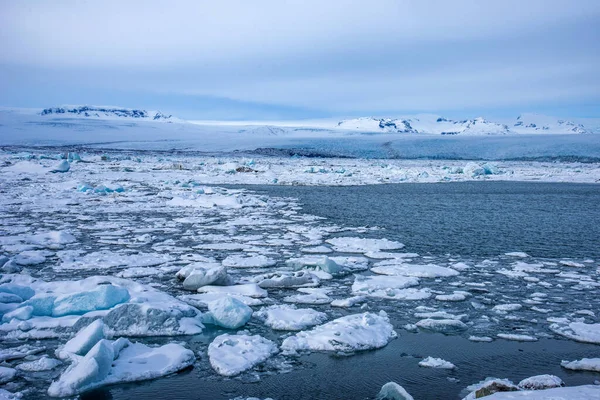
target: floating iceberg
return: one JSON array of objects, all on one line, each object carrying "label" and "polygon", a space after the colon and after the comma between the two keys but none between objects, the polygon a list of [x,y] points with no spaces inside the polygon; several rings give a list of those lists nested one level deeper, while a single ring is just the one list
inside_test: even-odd
[{"label": "floating iceberg", "polygon": [[442,333],[446,334],[450,334],[460,332],[465,330],[469,327],[466,324],[459,320],[455,319],[437,319],[427,318],[417,322],[416,325],[420,328]]},{"label": "floating iceberg", "polygon": [[208,303],[208,313],[203,314],[203,322],[223,327],[229,329],[236,329],[246,324],[252,316],[253,312],[251,308],[239,300],[229,296],[225,296]]},{"label": "floating iceberg", "polygon": [[223,265],[227,267],[242,268],[260,268],[272,266],[276,264],[276,261],[270,258],[263,255],[247,256],[236,255],[232,255],[227,257],[222,261]]},{"label": "floating iceberg", "polygon": [[416,265],[418,264],[410,264],[396,263],[388,261],[384,261],[377,264],[375,267],[371,268],[371,271],[378,274],[396,276],[408,276],[426,278],[449,277],[459,275],[459,272],[451,268],[443,267],[432,264]]},{"label": "floating iceberg", "polygon": [[210,268],[199,268],[193,269],[187,273],[184,281],[183,282],[183,288],[187,290],[197,291],[201,287],[209,285],[226,285],[230,283],[230,279],[224,266],[217,266]]},{"label": "floating iceberg", "polygon": [[282,350],[289,351],[313,350],[320,351],[343,351],[347,352],[383,348],[391,339],[398,337],[385,312],[381,311],[379,314],[367,313],[348,315],[316,327],[309,331],[300,332],[293,336],[286,338],[281,345]]},{"label": "floating iceberg", "polygon": [[62,364],[60,360],[50,358],[46,356],[42,356],[44,357],[38,359],[34,361],[26,362],[20,364],[15,367],[19,370],[27,372],[35,372],[48,371],[53,369]]},{"label": "floating iceberg", "polygon": [[250,283],[252,284],[243,284],[228,286],[214,286],[212,285],[204,286],[198,289],[198,292],[203,293],[214,293],[235,295],[239,295],[257,298],[264,298],[268,296],[268,292],[260,287],[256,284]]},{"label": "floating iceberg", "polygon": [[419,285],[419,279],[414,277],[396,276],[373,276],[355,275],[355,280],[352,286],[352,293],[356,295],[364,295],[370,297],[380,298],[394,300],[418,300],[430,298],[432,293],[427,288],[421,289],[410,289],[409,287]]},{"label": "floating iceberg", "polygon": [[414,398],[401,386],[394,382],[389,382],[382,386],[382,387],[375,400],[414,400]]},{"label": "floating iceberg", "polygon": [[583,322],[570,322],[572,323],[562,324],[558,323],[550,325],[550,329],[554,332],[558,334],[573,340],[586,343],[600,344],[600,323],[592,324],[587,324]]},{"label": "floating iceberg", "polygon": [[153,379],[179,371],[193,364],[195,357],[193,352],[180,345],[171,343],[160,347],[149,347],[140,343],[133,343],[126,339],[120,339],[113,341],[101,339],[86,355],[75,360],[63,373],[57,381],[52,382],[48,390],[48,394],[53,397],[64,397],[73,396],[91,389],[112,384]]},{"label": "floating iceberg", "polygon": [[558,376],[545,374],[530,377],[523,380],[519,382],[518,387],[524,390],[540,390],[559,387],[565,386],[564,382]]},{"label": "floating iceberg", "polygon": [[428,357],[418,363],[419,366],[424,367],[443,369],[454,369],[457,367],[452,363],[447,361],[440,358]]},{"label": "floating iceberg", "polygon": [[217,373],[226,376],[235,376],[247,370],[264,361],[274,354],[278,352],[277,346],[272,342],[258,335],[253,336],[242,334],[234,335],[224,334],[215,338],[208,348],[208,355],[212,366]]},{"label": "floating iceberg", "polygon": [[252,279],[262,288],[282,288],[305,287],[317,286],[320,282],[319,278],[308,271],[302,270],[301,271],[289,272],[276,272],[260,275]]},{"label": "floating iceberg", "polygon": [[298,309],[292,306],[282,305],[276,305],[263,308],[254,315],[268,326],[276,330],[282,330],[299,331],[323,323],[328,319],[325,313],[317,311],[313,309]]},{"label": "floating iceberg", "polygon": [[334,246],[334,250],[340,252],[355,253],[378,252],[384,250],[396,250],[405,247],[402,243],[397,242],[386,239],[369,239],[353,237],[339,237],[330,239],[326,240],[326,242]]},{"label": "floating iceberg", "polygon": [[65,160],[62,160],[51,169],[50,172],[57,173],[61,173],[68,172],[70,169],[70,165],[69,161]]},{"label": "floating iceberg", "polygon": [[600,358],[582,358],[581,360],[571,361],[562,361],[561,366],[567,369],[573,370],[588,371],[600,372]]}]

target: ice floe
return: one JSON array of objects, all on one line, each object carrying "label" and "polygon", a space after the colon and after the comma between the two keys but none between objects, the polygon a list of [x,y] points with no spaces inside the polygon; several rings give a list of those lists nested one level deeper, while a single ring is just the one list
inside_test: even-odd
[{"label": "ice floe", "polygon": [[382,348],[397,336],[385,311],[378,314],[370,313],[355,314],[342,317],[316,327],[309,331],[300,332],[293,336],[286,338],[281,345],[282,350],[291,351],[313,350],[318,351],[340,351],[347,352]]},{"label": "ice floe", "polygon": [[581,360],[569,361],[562,361],[561,366],[565,368],[570,370],[583,371],[589,371],[600,372],[600,358],[582,358]]},{"label": "ice floe", "polygon": [[389,382],[384,384],[377,395],[375,400],[414,400],[414,398],[401,386],[394,382]]},{"label": "ice floe", "polygon": [[418,363],[419,366],[424,367],[434,368],[441,369],[455,369],[456,367],[454,364],[448,361],[444,360],[440,358],[436,358],[429,356]]},{"label": "ice floe", "polygon": [[326,240],[326,242],[334,246],[334,250],[339,252],[356,253],[377,252],[385,250],[396,250],[401,249],[405,246],[401,243],[387,239],[370,239],[354,237],[338,237]]},{"label": "ice floe", "polygon": [[203,322],[223,327],[229,329],[236,329],[246,324],[251,318],[253,313],[252,309],[241,301],[233,297],[225,296],[208,302],[208,313],[203,314]]},{"label": "ice floe", "polygon": [[327,320],[327,314],[312,309],[299,309],[295,307],[286,305],[275,305],[267,307],[261,309],[255,313],[256,317],[264,322],[264,324],[275,330],[282,330],[297,331],[306,329],[315,325],[321,324]]},{"label": "ice floe", "polygon": [[192,365],[195,359],[194,353],[180,345],[172,343],[159,347],[150,347],[140,343],[133,343],[126,339],[119,339],[115,341],[102,339],[84,356],[76,359],[48,389],[48,394],[53,397],[62,397],[73,396],[88,390],[102,386],[118,383],[138,381],[152,379],[173,373]]},{"label": "ice floe", "polygon": [[258,335],[237,334],[237,335],[224,334],[215,338],[208,347],[208,354],[210,362],[215,371],[221,375],[228,376],[235,376],[247,370],[264,361],[279,351],[275,343]]},{"label": "ice floe", "polygon": [[375,267],[371,268],[371,271],[378,274],[396,276],[410,276],[424,278],[449,277],[459,275],[459,272],[451,268],[443,267],[432,264],[419,265],[413,264],[395,263],[392,261],[383,261],[378,263],[377,263]]}]

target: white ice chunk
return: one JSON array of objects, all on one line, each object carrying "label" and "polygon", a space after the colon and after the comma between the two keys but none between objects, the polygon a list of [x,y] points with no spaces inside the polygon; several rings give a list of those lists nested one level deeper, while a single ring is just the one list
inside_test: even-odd
[{"label": "white ice chunk", "polygon": [[592,324],[587,324],[583,322],[570,322],[572,323],[564,324],[558,323],[550,325],[551,330],[556,333],[576,341],[588,343],[600,344],[600,323]]},{"label": "white ice chunk", "polygon": [[194,269],[188,274],[183,283],[183,289],[195,291],[204,286],[211,285],[225,285],[229,283],[229,277],[226,269],[223,265],[206,269]]},{"label": "white ice chunk", "polygon": [[195,307],[208,307],[208,304],[213,301],[225,297],[231,297],[236,299],[249,306],[259,306],[263,304],[263,301],[259,299],[241,295],[230,294],[224,293],[200,293],[198,294],[186,295],[178,296],[179,299]]},{"label": "white ice chunk", "polygon": [[284,305],[276,305],[263,308],[254,315],[263,321],[268,326],[276,330],[287,330],[294,331],[303,330],[326,321],[328,316],[324,313],[311,309],[298,309],[292,306]]},{"label": "white ice chunk", "polygon": [[130,297],[128,290],[122,287],[110,284],[106,285],[101,285],[96,289],[89,291],[80,292],[57,297],[54,303],[52,315],[56,317],[75,314],[83,314],[90,311],[110,309],[116,305],[128,301]]},{"label": "white ice chunk", "polygon": [[559,387],[565,386],[564,382],[558,377],[554,375],[543,374],[526,378],[519,382],[518,387],[524,390],[540,390]]},{"label": "white ice chunk", "polygon": [[493,340],[493,338],[486,336],[469,336],[468,340],[475,342],[492,342]]},{"label": "white ice chunk", "polygon": [[419,279],[414,277],[396,276],[373,276],[355,275],[355,280],[352,286],[352,292],[356,295],[364,295],[370,297],[381,298],[393,300],[417,300],[429,298],[432,295],[428,288],[422,289],[406,289],[419,284]]},{"label": "white ice chunk", "polygon": [[68,172],[70,168],[70,164],[68,160],[62,160],[53,167],[52,168],[50,171],[50,172],[57,173],[61,173]]},{"label": "white ice chunk", "polygon": [[111,384],[153,379],[179,371],[193,364],[195,357],[192,351],[173,343],[153,348],[140,343],[133,343],[125,339],[120,339],[113,342],[104,339],[99,342],[83,357],[75,362],[62,374],[58,380],[53,382],[48,390],[49,395],[55,397],[63,397],[72,396],[91,389]]},{"label": "white ice chunk", "polygon": [[34,361],[21,363],[16,368],[22,371],[31,372],[36,372],[47,371],[51,370],[55,368],[59,365],[62,364],[60,360],[50,358],[46,356],[39,359]]},{"label": "white ice chunk", "polygon": [[226,376],[233,376],[247,370],[264,361],[274,354],[278,352],[277,346],[273,342],[258,335],[253,336],[242,334],[235,335],[224,334],[215,338],[208,348],[208,354],[211,365],[217,373]]},{"label": "white ice chunk", "polygon": [[[330,303],[332,300],[326,293],[318,289],[308,292],[303,292],[307,294],[298,294],[284,297],[282,301],[290,303],[307,304],[314,304],[312,305],[326,304]],[[311,290],[308,288],[303,288],[306,290]]]},{"label": "white ice chunk", "polygon": [[0,384],[4,384],[11,381],[15,378],[17,372],[15,369],[7,367],[1,366],[0,367]]},{"label": "white ice chunk", "polygon": [[452,363],[447,361],[440,358],[428,357],[418,363],[419,366],[424,367],[443,369],[454,369],[457,367]]},{"label": "white ice chunk", "polygon": [[339,237],[335,238],[329,239],[326,242],[333,245],[336,252],[356,253],[377,252],[384,250],[396,250],[405,247],[402,243],[397,242],[386,239],[369,239],[353,237]]},{"label": "white ice chunk", "polygon": [[[584,386],[564,387],[543,390],[527,391],[521,391],[499,392],[483,397],[487,400],[516,400],[520,399],[533,400],[600,400],[600,386],[596,385],[582,385]],[[476,399],[474,395],[472,397],[468,396],[464,400]]]},{"label": "white ice chunk", "polygon": [[105,326],[102,320],[98,319],[79,331],[76,335],[65,344],[60,351],[57,351],[57,356],[62,359],[70,358],[72,354],[83,356],[88,353],[91,348],[94,347],[97,342],[106,337],[104,332]]},{"label": "white ice chunk", "polygon": [[332,301],[330,305],[335,307],[339,307],[348,308],[353,306],[357,304],[363,303],[367,300],[367,296],[353,296],[348,298],[342,299],[337,299]]},{"label": "white ice chunk", "polygon": [[286,338],[283,342],[281,348],[286,351],[313,350],[322,351],[351,351],[375,349],[383,347],[397,335],[389,321],[387,314],[383,311],[378,314],[370,313],[355,314],[342,317],[316,327],[309,331],[300,332],[293,336]]},{"label": "white ice chunk", "polygon": [[375,400],[414,400],[414,398],[401,386],[394,382],[389,382],[382,386],[382,387]]},{"label": "white ice chunk", "polygon": [[324,254],[331,253],[332,249],[326,246],[320,245],[321,246],[305,247],[300,250],[304,253],[315,254]]},{"label": "white ice chunk", "polygon": [[437,319],[427,318],[417,322],[416,325],[420,328],[443,333],[447,334],[454,333],[466,330],[468,328],[466,324],[459,320],[455,319]]},{"label": "white ice chunk", "polygon": [[436,294],[435,299],[439,301],[449,301],[453,302],[464,301],[470,294],[469,292],[461,291],[455,291],[451,294],[441,295],[437,295]]},{"label": "white ice chunk", "polygon": [[582,358],[581,360],[569,361],[562,361],[561,366],[567,369],[573,370],[592,371],[596,372],[600,372],[600,358]]},{"label": "white ice chunk", "polygon": [[251,308],[239,300],[229,296],[225,296],[208,303],[208,307],[209,313],[204,314],[203,318],[203,322],[208,323],[230,329],[236,329],[246,324],[252,316],[253,312]]},{"label": "white ice chunk", "polygon": [[428,278],[447,277],[459,275],[459,272],[454,269],[440,266],[433,264],[403,264],[389,263],[387,260],[380,263],[377,263],[375,267],[371,268],[371,271],[378,274],[396,276],[408,276],[424,278]]},{"label": "white ice chunk", "polygon": [[505,255],[510,257],[525,258],[529,257],[529,255],[527,253],[523,252],[507,252],[509,253],[505,253]]},{"label": "white ice chunk", "polygon": [[297,270],[305,268],[315,268],[329,274],[334,275],[344,272],[344,267],[340,265],[328,257],[326,256],[305,256],[307,257],[296,258],[286,261],[286,264],[293,268]]},{"label": "white ice chunk", "polygon": [[227,286],[211,286],[213,285],[204,286],[198,289],[198,292],[203,293],[215,293],[236,295],[240,295],[257,298],[264,298],[268,296],[268,292],[257,285],[257,284],[252,283],[246,284]]},{"label": "white ice chunk", "polygon": [[244,256],[240,255],[231,255],[226,258],[222,262],[224,266],[230,267],[241,268],[258,268],[269,267],[275,265],[276,261],[270,258],[263,255]]},{"label": "white ice chunk", "polygon": [[27,266],[36,265],[40,264],[46,261],[45,251],[39,251],[32,250],[28,251],[24,251],[14,257],[13,260],[16,264],[23,266]]},{"label": "white ice chunk", "polygon": [[528,335],[520,334],[512,334],[500,333],[496,335],[496,336],[503,339],[508,340],[514,341],[529,342],[537,341],[538,339],[536,337]]},{"label": "white ice chunk", "polygon": [[493,311],[500,313],[507,313],[507,312],[520,310],[522,307],[522,305],[517,303],[514,303],[510,304],[505,304],[497,305],[492,308]]},{"label": "white ice chunk", "polygon": [[257,282],[261,288],[292,287],[306,287],[317,286],[320,281],[317,276],[305,270],[290,272],[275,272],[257,276],[253,278],[253,281]]}]

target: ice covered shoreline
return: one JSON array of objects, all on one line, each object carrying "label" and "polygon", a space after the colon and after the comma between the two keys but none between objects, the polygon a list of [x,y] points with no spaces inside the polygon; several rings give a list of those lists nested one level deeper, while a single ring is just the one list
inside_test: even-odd
[{"label": "ice covered shoreline", "polygon": [[[600,183],[600,163],[523,161],[439,160],[404,160],[321,157],[284,157],[220,153],[208,155],[192,155],[179,154],[170,156],[162,152],[94,152],[80,154],[86,162],[78,165],[79,172],[92,171],[96,162],[109,168],[108,174],[111,179],[139,179],[140,175],[148,173],[166,176],[176,174],[179,179],[189,178],[203,184],[284,185],[344,186],[403,183],[431,183],[485,181],[590,183]],[[70,152],[68,147],[64,151],[29,149],[25,151],[0,151],[0,161],[7,172],[14,174],[43,174],[56,166],[61,157]]]}]

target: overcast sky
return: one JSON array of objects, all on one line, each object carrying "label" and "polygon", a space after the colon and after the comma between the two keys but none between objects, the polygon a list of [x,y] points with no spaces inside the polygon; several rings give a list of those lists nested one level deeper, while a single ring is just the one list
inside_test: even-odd
[{"label": "overcast sky", "polygon": [[405,1],[401,0],[203,1],[130,1],[0,0],[0,106],[43,107],[64,104],[101,104],[160,109],[190,119],[289,119],[363,115],[391,116],[423,112],[462,117],[484,116],[493,117],[515,116],[522,111],[581,117],[600,117],[600,0]]}]

